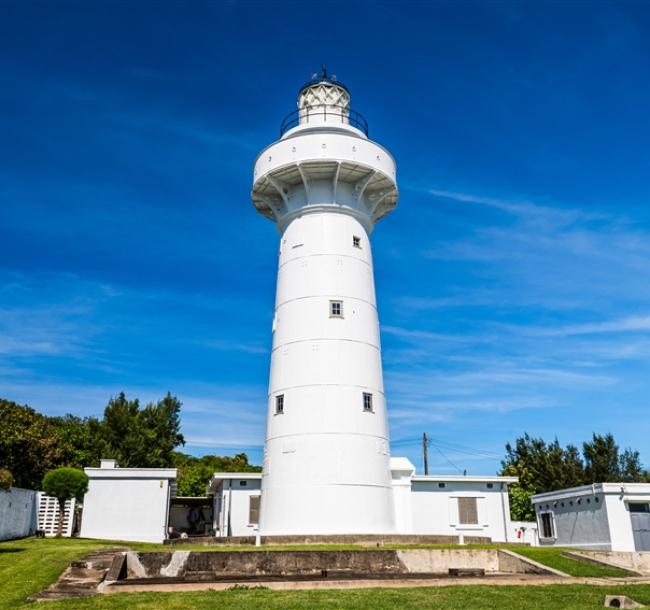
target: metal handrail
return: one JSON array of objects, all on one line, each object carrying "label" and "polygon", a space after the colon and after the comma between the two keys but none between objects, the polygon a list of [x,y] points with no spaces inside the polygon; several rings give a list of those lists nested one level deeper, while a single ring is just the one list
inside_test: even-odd
[{"label": "metal handrail", "polygon": [[304,118],[304,123],[309,123],[310,117],[323,116],[326,123],[328,116],[340,118],[339,123],[346,123],[362,131],[368,136],[368,124],[365,118],[358,112],[347,107],[341,106],[330,106],[324,104],[309,108],[304,108],[296,110],[287,115],[281,123],[280,132],[280,136],[284,135],[288,130],[300,124]]}]

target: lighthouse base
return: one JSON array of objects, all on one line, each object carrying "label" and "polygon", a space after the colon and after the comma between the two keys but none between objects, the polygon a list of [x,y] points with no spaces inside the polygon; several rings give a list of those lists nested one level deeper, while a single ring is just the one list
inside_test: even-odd
[{"label": "lighthouse base", "polygon": [[375,535],[392,534],[396,533],[392,488],[376,486],[340,485],[324,485],[316,486],[307,484],[299,487],[269,489],[263,491],[262,515],[260,525],[260,534],[265,537],[288,536]]}]

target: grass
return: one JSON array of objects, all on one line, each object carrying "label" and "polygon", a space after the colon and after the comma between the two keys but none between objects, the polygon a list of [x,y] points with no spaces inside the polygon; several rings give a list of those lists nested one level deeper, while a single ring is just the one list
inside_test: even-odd
[{"label": "grass", "polygon": [[115,544],[91,540],[63,539],[44,539],[29,538],[21,540],[0,543],[0,608],[20,608],[28,596],[41,590],[56,580],[70,562],[94,550],[104,547],[116,546]]},{"label": "grass", "polygon": [[[361,609],[386,610],[398,607],[421,609],[447,608],[452,609],[470,608],[478,610],[496,608],[513,609],[570,610],[602,607],[605,594],[627,594],[642,603],[650,604],[650,585],[620,585],[613,583],[611,587],[580,585],[550,585],[541,587],[493,586],[460,586],[433,588],[292,591],[275,591],[252,588],[240,588],[220,592],[154,593],[120,594],[42,604],[37,606],[46,610],[73,609],[186,609],[218,608],[226,610],[268,609],[272,610],[313,609]],[[0,543],[0,608],[35,608],[37,604],[25,601],[28,596],[41,590],[53,582],[70,562],[94,550],[117,545],[121,543],[76,539],[30,539]],[[532,548],[516,547],[517,551],[535,560],[578,576],[605,576],[602,571],[608,569],[561,557],[561,549]],[[139,550],[170,550],[162,545],[126,543],[130,547]],[[287,548],[316,548],[291,546]]]}]

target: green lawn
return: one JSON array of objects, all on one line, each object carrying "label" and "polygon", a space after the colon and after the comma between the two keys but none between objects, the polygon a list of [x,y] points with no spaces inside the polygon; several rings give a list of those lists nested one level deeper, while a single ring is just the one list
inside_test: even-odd
[{"label": "green lawn", "polygon": [[[539,587],[491,586],[459,586],[435,588],[308,591],[276,591],[253,589],[242,589],[219,592],[118,594],[87,599],[39,603],[40,610],[112,608],[145,608],[154,610],[218,608],[222,610],[271,609],[285,610],[296,609],[392,609],[397,607],[424,609],[446,608],[457,609],[463,608],[480,609],[496,608],[517,609],[584,609],[601,607],[605,594],[624,593],[643,603],[650,604],[650,585],[622,586],[614,584],[610,587],[575,585],[556,585]],[[121,543],[116,543],[73,539],[29,539],[0,543],[0,609],[37,607],[25,600],[29,595],[41,590],[54,581],[70,562],[93,550]],[[528,556],[568,572],[567,565],[559,561],[580,562],[561,558],[557,549],[529,549],[525,551]],[[140,550],[157,550],[162,545],[128,544]],[[580,563],[580,570],[584,566],[589,568],[598,567]]]},{"label": "green lawn", "polygon": [[66,539],[41,539],[30,538],[21,540],[0,543],[0,609],[19,608],[28,596],[41,590],[56,580],[71,561],[102,547],[115,546],[114,544],[88,540]]},{"label": "green lawn", "polygon": [[612,567],[601,566],[563,556],[567,549],[555,548],[533,547],[509,547],[515,552],[547,566],[551,567],[576,577],[624,577],[633,575],[629,572],[618,568]]}]

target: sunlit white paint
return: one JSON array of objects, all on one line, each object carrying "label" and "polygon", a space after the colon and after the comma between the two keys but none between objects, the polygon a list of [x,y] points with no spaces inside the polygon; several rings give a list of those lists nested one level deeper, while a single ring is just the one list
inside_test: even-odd
[{"label": "sunlit white paint", "polygon": [[[510,521],[507,484],[517,482],[515,477],[463,476],[418,476],[412,463],[406,458],[390,458],[394,512],[394,533],[407,535],[466,536],[477,536],[490,538],[496,542],[520,542]],[[250,523],[250,497],[260,494],[261,473],[214,473],[209,486],[209,493],[214,495],[216,521],[215,526],[216,536],[251,536],[257,533],[255,525]],[[474,526],[458,524],[456,507],[459,497],[476,497],[478,502],[480,522]],[[262,507],[266,498],[262,494]]]},{"label": "sunlit white paint", "polygon": [[84,468],[89,478],[89,486],[83,502],[81,537],[114,540],[153,542],[161,542],[166,538],[170,497],[177,473],[176,469],[162,469],[118,468],[113,461],[103,460],[101,468]]},{"label": "sunlit white paint", "polygon": [[[630,552],[643,549],[636,549],[629,507],[630,503],[650,503],[650,483],[624,483],[600,483],[539,494],[532,497],[538,520],[540,545],[549,546],[575,547],[589,550]],[[554,526],[554,537],[544,538],[540,515],[545,512],[551,512]]]},{"label": "sunlit white paint", "polygon": [[[349,98],[346,89],[326,80],[304,87],[299,96],[300,123],[260,153],[255,163],[252,201],[260,213],[276,222],[280,235],[279,262],[273,334],[261,506],[260,531],[263,535],[388,533],[396,531],[389,459],[389,443],[370,237],[374,224],[396,206],[395,162],[389,153],[346,120]],[[330,300],[343,301],[343,317],[330,317]],[[373,412],[363,411],[363,392],[373,395]],[[277,395],[284,395],[284,413],[275,414]]]}]

